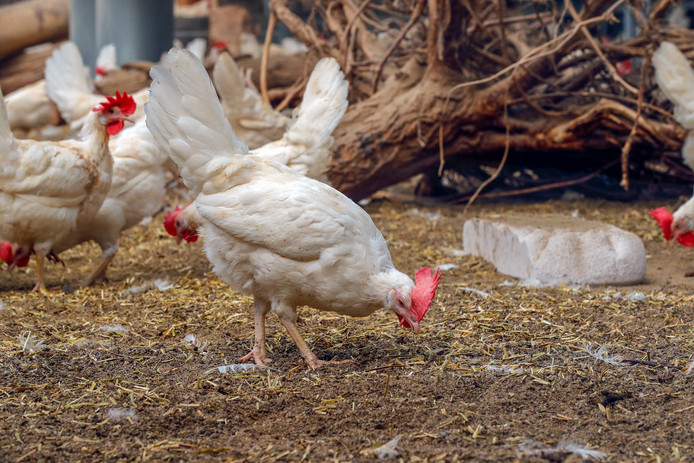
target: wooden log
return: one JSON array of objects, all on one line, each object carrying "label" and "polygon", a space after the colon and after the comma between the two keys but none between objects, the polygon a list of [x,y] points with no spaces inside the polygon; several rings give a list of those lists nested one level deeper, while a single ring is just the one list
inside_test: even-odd
[{"label": "wooden log", "polygon": [[155,63],[143,61],[123,64],[122,69],[110,72],[101,80],[95,83],[96,90],[105,95],[112,95],[117,91],[121,92],[125,91],[130,94],[149,86],[151,79],[149,75],[149,70]]},{"label": "wooden log", "polygon": [[0,7],[0,59],[16,53],[29,46],[68,37],[68,31],[70,4],[69,0],[29,0],[6,6]]},{"label": "wooden log", "polygon": [[6,95],[13,91],[42,79],[44,75],[45,61],[59,44],[49,44],[44,47],[37,47],[27,52],[0,61],[0,86]]},{"label": "wooden log", "polygon": [[[290,87],[296,83],[296,81],[303,77],[306,60],[306,54],[287,55],[277,54],[271,52],[268,67],[268,88],[273,88]],[[259,79],[260,73],[260,59],[244,56],[234,58],[240,68],[251,70],[251,78],[257,89],[260,85]]]}]

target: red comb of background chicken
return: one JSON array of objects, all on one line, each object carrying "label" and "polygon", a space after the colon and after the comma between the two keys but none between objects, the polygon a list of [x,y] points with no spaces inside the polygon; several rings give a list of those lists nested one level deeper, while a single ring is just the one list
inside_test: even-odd
[{"label": "red comb of background chicken", "polygon": [[[415,287],[411,292],[411,311],[416,317],[418,321],[421,321],[426,313],[433,299],[440,280],[441,274],[438,268],[435,271],[430,268],[420,268],[415,275]],[[400,324],[406,328],[411,328],[410,324],[403,318],[400,318]]]},{"label": "red comb of background chicken", "polygon": [[[669,242],[672,238],[672,232],[671,228],[673,220],[673,216],[665,207],[661,207],[648,212],[657,222],[663,233],[665,239]],[[678,242],[682,245],[688,247],[694,247],[694,233],[690,232],[678,237]]]},{"label": "red comb of background chicken", "polygon": [[167,232],[172,236],[177,236],[175,225],[175,221],[177,217],[183,210],[176,206],[174,211],[169,211],[166,215],[164,221],[164,226]]},{"label": "red comb of background chicken", "polygon": [[[176,218],[184,211],[176,205],[174,211],[169,211],[165,217],[164,222],[164,226],[167,232],[172,236],[177,237],[177,233],[175,225]],[[183,239],[187,242],[196,242],[199,236],[196,231],[185,230],[183,234]]]},{"label": "red comb of background chicken", "polygon": [[98,75],[103,76],[107,75],[107,72],[105,67],[103,66],[97,66],[95,69],[95,73]]},{"label": "red comb of background chicken", "polygon": [[9,242],[5,241],[5,242],[0,243],[0,258],[8,265],[12,263],[13,259],[13,255],[12,246]]},{"label": "red comb of background chicken", "polygon": [[9,242],[5,241],[5,242],[0,243],[0,258],[10,267],[10,271],[15,267],[26,267],[30,259],[30,253],[22,257],[18,260],[15,260],[15,251],[12,246]]},{"label": "red comb of background chicken", "polygon": [[[92,111],[103,111],[115,106],[119,108],[123,114],[130,115],[134,113],[137,106],[133,98],[127,94],[127,91],[120,94],[117,90],[115,97],[106,96],[106,101],[95,107]],[[121,119],[107,124],[107,132],[112,136],[117,134],[124,128],[124,123]]]},{"label": "red comb of background chicken", "polygon": [[212,44],[212,47],[221,50],[225,50],[227,47],[226,41],[218,40]]}]

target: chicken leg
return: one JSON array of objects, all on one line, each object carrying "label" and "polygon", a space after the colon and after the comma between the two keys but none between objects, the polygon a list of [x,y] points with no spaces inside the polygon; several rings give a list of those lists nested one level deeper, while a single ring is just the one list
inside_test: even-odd
[{"label": "chicken leg", "polygon": [[253,359],[256,364],[264,366],[272,361],[267,356],[265,341],[265,319],[270,307],[269,302],[256,298],[254,299],[255,321],[255,329],[254,344],[252,350],[245,356],[240,358],[239,362],[245,362]]},{"label": "chicken leg", "polygon": [[332,360],[328,361],[320,360],[313,353],[300,333],[294,319],[286,316],[280,315],[280,320],[294,341],[301,353],[306,363],[314,370],[319,368],[323,365],[330,364],[355,364],[356,362],[352,360]]},{"label": "chicken leg", "polygon": [[91,273],[87,278],[80,282],[80,286],[90,286],[97,281],[107,281],[106,270],[112,260],[115,256],[115,254],[108,258],[102,259],[100,263]]},{"label": "chicken leg", "polygon": [[43,275],[43,257],[40,252],[35,252],[36,261],[36,265],[37,281],[35,287],[33,288],[33,292],[45,292],[44,286]]}]

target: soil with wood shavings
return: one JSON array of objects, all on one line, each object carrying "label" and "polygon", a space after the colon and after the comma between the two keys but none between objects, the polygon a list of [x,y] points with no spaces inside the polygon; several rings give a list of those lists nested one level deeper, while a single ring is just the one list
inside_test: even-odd
[{"label": "soil with wood shavings", "polygon": [[274,316],[268,317],[268,347],[273,360],[270,370],[234,368],[224,375],[215,368],[234,363],[251,348],[253,333],[252,300],[234,293],[211,273],[200,243],[179,246],[163,231],[161,216],[126,233],[109,273],[111,282],[69,292],[69,283],[81,279],[98,259],[99,251],[93,244],[64,253],[66,267],[48,266],[49,296],[28,293],[34,282],[35,264],[12,274],[0,273],[0,453],[2,461],[373,461],[380,455],[395,461],[578,461],[583,457],[608,461],[686,461],[694,455],[694,371],[687,370],[694,357],[694,280],[684,275],[694,269],[692,249],[667,247],[648,211],[655,203],[620,204],[582,201],[537,204],[501,203],[473,206],[472,215],[557,212],[610,222],[640,235],[650,256],[647,281],[639,286],[534,288],[520,285],[477,257],[461,256],[462,207],[433,208],[385,202],[366,207],[388,240],[395,264],[411,276],[418,267],[450,264],[418,337],[399,327],[396,318],[383,311],[361,320],[303,309],[299,326],[319,359],[353,359],[358,363],[312,372],[301,361],[298,350]]}]

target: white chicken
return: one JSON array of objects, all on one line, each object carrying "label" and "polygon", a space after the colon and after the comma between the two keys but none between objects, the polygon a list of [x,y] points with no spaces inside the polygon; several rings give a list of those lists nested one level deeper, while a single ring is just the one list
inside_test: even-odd
[{"label": "white chicken", "polygon": [[[315,67],[308,82],[301,105],[297,108],[293,122],[281,139],[267,144],[250,152],[259,158],[278,162],[291,168],[298,173],[325,182],[324,175],[332,156],[331,149],[333,142],[332,133],[347,109],[348,84],[345,79],[336,60],[332,58],[323,58]],[[177,208],[166,216],[164,224],[166,229],[172,236],[176,236],[179,243],[183,240],[187,242],[197,241],[197,229],[201,222],[196,208],[191,204],[182,209]]]},{"label": "white chicken", "polygon": [[[79,130],[93,107],[103,100],[103,96],[93,93],[93,84],[84,71],[84,65],[80,52],[74,43],[68,41],[53,52],[50,58],[46,61],[45,74],[47,92],[51,100],[55,102],[63,118],[70,126],[73,131]],[[137,106],[136,112],[131,117],[135,122],[144,116],[143,104],[148,100],[148,89],[143,89],[131,95]]]},{"label": "white chicken", "polygon": [[[14,129],[27,129],[36,128],[51,124],[57,124],[59,117],[57,110],[47,94],[45,78],[21,88],[7,95],[5,101],[10,127]],[[111,44],[102,47],[97,59],[96,76],[97,80],[108,72],[117,68],[115,61],[115,46]],[[88,69],[83,67],[84,78],[79,81],[85,80],[91,87],[91,82]]]},{"label": "white chicken", "polygon": [[215,86],[221,98],[224,111],[236,135],[252,149],[260,147],[281,138],[290,123],[290,119],[275,110],[263,101],[259,93],[254,89],[245,85],[243,74],[233,59],[228,53],[220,55],[213,69],[213,77]]},{"label": "white chicken", "polygon": [[674,105],[674,117],[683,127],[689,131],[682,149],[682,155],[683,161],[690,169],[694,170],[694,120],[694,73],[688,60],[680,50],[673,43],[664,41],[654,53],[652,61],[655,71],[656,83]]},{"label": "white chicken", "polygon": [[85,287],[97,281],[106,279],[106,269],[117,253],[119,237],[121,232],[138,224],[145,218],[152,216],[161,209],[166,191],[166,186],[172,179],[169,172],[163,169],[168,156],[155,141],[145,124],[145,120],[141,119],[134,126],[122,131],[121,135],[110,140],[109,149],[113,157],[113,172],[111,184],[105,199],[96,214],[78,224],[75,230],[59,242],[54,243],[52,251],[57,254],[86,241],[96,241],[102,251],[100,262],[90,275],[80,283]]},{"label": "white chicken", "polygon": [[255,311],[255,342],[251,351],[242,361],[253,359],[257,364],[266,364],[268,360],[265,345],[265,318],[268,312],[276,313],[296,344],[307,364],[316,369],[326,362],[314,356],[296,326],[297,307],[303,305],[356,317],[364,317],[385,306],[397,315],[403,325],[419,332],[419,323],[430,304],[440,277],[430,269],[422,269],[416,273],[417,284],[394,267],[385,240],[367,213],[344,195],[324,183],[302,176],[284,165],[249,154],[246,146],[235,135],[218,101],[213,87],[202,64],[187,51],[172,49],[160,65],[153,67],[150,101],[146,108],[148,126],[158,142],[165,147],[178,166],[185,184],[197,195],[195,204],[203,220],[202,229],[206,254],[220,278],[241,292],[253,295]]},{"label": "white chicken", "polygon": [[46,92],[45,80],[42,79],[32,84],[23,87],[9,94],[5,99],[5,103],[8,115],[8,123],[12,129],[28,129],[40,127],[50,124],[55,118],[55,108],[52,104]]},{"label": "white chicken", "polygon": [[100,81],[109,74],[107,73],[120,69],[117,63],[117,50],[114,44],[107,44],[102,46],[97,56],[95,64],[95,81]]},{"label": "white chicken", "polygon": [[[109,136],[117,134],[135,110],[135,103],[131,97],[117,93],[115,97],[109,97],[89,113],[85,120],[80,140],[69,140],[58,142],[38,142],[31,140],[15,140],[10,130],[4,102],[0,105],[0,156],[2,160],[0,171],[0,238],[22,248],[25,255],[33,251],[36,255],[37,275],[36,291],[43,289],[43,259],[53,255],[54,245],[64,240],[98,211],[111,185],[112,161],[108,146]],[[23,258],[20,252],[16,259]]]}]

